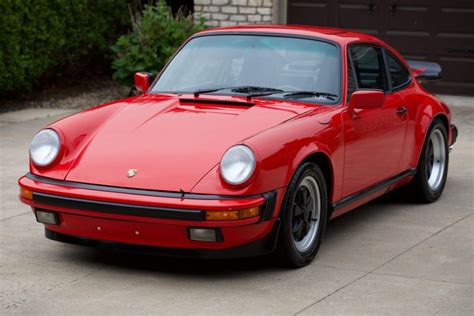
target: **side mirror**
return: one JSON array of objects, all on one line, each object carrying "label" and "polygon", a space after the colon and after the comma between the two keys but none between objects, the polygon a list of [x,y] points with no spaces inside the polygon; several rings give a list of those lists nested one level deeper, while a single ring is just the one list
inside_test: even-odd
[{"label": "side mirror", "polygon": [[370,109],[381,108],[384,103],[385,93],[381,90],[360,90],[354,92],[351,96],[349,106],[349,110],[351,114],[355,109]]},{"label": "side mirror", "polygon": [[150,86],[154,79],[152,74],[151,73],[143,72],[136,72],[134,76],[134,85],[137,90],[141,93],[143,93],[147,92]]}]

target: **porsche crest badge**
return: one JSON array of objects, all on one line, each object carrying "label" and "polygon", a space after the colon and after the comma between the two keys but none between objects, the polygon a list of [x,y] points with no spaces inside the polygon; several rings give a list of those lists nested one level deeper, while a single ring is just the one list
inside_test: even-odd
[{"label": "porsche crest badge", "polygon": [[129,169],[127,173],[127,177],[130,178],[135,176],[138,172],[138,170],[134,169]]}]

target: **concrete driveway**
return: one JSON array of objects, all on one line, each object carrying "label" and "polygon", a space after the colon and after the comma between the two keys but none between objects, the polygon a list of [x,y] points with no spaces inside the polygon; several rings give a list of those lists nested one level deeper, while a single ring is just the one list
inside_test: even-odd
[{"label": "concrete driveway", "polygon": [[18,201],[16,180],[27,171],[27,146],[37,130],[59,116],[33,119],[36,114],[0,116],[0,221],[0,314],[289,314],[456,314],[473,315],[473,280],[474,258],[473,228],[474,160],[473,136],[474,107],[454,107],[454,121],[460,129],[460,137],[452,154],[448,181],[444,195],[437,203],[428,205],[415,205],[402,201],[398,197],[382,198],[331,222],[317,258],[310,266],[297,270],[283,270],[262,259],[223,261],[176,260],[105,252],[50,241],[44,238],[42,225],[36,223],[30,209]]}]

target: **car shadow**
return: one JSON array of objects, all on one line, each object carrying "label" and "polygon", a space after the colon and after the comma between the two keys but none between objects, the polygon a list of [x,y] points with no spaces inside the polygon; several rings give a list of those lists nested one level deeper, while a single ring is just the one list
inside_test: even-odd
[{"label": "car shadow", "polygon": [[73,262],[81,262],[86,265],[91,266],[105,270],[117,271],[120,273],[135,273],[151,275],[173,275],[178,278],[185,277],[191,277],[199,279],[221,279],[225,276],[226,279],[250,277],[261,272],[268,272],[282,270],[275,262],[274,258],[267,256],[249,258],[227,259],[206,259],[184,258],[169,257],[149,254],[139,254],[131,252],[91,248],[74,245],[68,245],[68,251],[62,254],[62,259]]}]

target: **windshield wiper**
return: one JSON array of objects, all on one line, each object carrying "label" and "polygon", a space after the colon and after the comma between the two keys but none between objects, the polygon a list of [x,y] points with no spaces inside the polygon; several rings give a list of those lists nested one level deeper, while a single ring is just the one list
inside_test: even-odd
[{"label": "windshield wiper", "polygon": [[225,87],[205,89],[200,89],[193,92],[194,96],[197,97],[201,94],[205,94],[215,92],[222,90],[230,90],[231,92],[247,94],[247,98],[254,96],[260,96],[269,95],[275,93],[281,93],[285,91],[278,89],[265,87],[253,86],[237,86],[235,87]]},{"label": "windshield wiper", "polygon": [[339,96],[334,94],[326,92],[308,91],[296,91],[284,95],[283,97],[286,98],[304,98],[312,96],[321,97],[325,97],[330,100],[336,100],[335,98]]},{"label": "windshield wiper", "polygon": [[205,94],[215,92],[220,90],[224,90],[229,88],[223,87],[219,88],[202,89],[196,90],[192,92],[194,95],[194,97],[198,97],[201,94]]},{"label": "windshield wiper", "polygon": [[270,88],[266,87],[252,86],[244,86],[240,87],[232,88],[231,91],[233,92],[246,94],[246,97],[249,102],[252,97],[257,97],[266,96],[277,93],[283,93],[284,91],[280,89]]},{"label": "windshield wiper", "polygon": [[257,92],[266,93],[270,93],[268,92],[275,93],[279,93],[284,92],[283,90],[279,89],[265,87],[253,86],[241,86],[239,87],[230,88],[232,92],[243,93],[247,94],[252,93],[259,93]]},{"label": "windshield wiper", "polygon": [[193,92],[194,96],[197,97],[201,94],[216,92],[222,90],[230,90],[231,92],[238,93],[246,94],[247,99],[258,96],[265,96],[273,94],[283,93],[288,92],[282,96],[285,98],[292,98],[296,99],[301,98],[306,98],[311,96],[320,97],[324,97],[330,100],[335,101],[338,95],[326,92],[310,91],[286,91],[279,89],[266,87],[254,86],[236,86],[234,87],[223,87],[217,88],[203,89],[197,90]]}]

